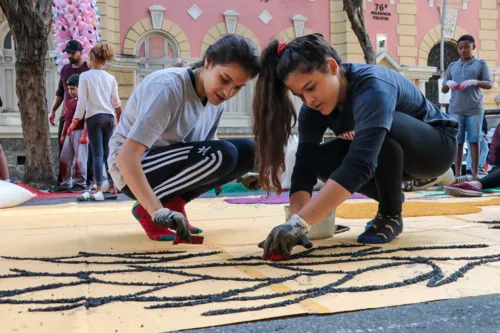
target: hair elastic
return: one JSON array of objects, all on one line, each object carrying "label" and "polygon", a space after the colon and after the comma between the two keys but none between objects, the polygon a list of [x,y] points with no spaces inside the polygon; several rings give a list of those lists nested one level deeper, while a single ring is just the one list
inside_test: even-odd
[{"label": "hair elastic", "polygon": [[279,42],[277,49],[277,52],[278,56],[281,56],[286,48],[287,47],[287,43],[282,41],[283,42]]}]

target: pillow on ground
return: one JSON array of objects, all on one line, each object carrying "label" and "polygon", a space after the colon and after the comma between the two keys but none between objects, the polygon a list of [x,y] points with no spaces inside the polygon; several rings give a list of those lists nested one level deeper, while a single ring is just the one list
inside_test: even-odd
[{"label": "pillow on ground", "polygon": [[13,207],[17,206],[27,201],[36,196],[36,195],[21,187],[6,181],[0,181],[0,209],[4,208]]}]

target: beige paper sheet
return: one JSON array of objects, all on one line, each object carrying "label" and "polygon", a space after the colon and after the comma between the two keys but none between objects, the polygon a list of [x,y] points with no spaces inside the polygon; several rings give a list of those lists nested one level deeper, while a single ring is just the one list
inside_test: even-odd
[{"label": "beige paper sheet", "polygon": [[[494,293],[500,293],[500,230],[488,228],[494,225],[474,222],[497,219],[500,207],[482,207],[482,213],[458,216],[406,218],[404,233],[392,244],[376,249],[356,244],[356,236],[363,231],[366,220],[348,220],[338,219],[338,223],[349,225],[351,230],[332,239],[315,242],[316,247],[325,246],[330,249],[317,249],[306,256],[273,266],[257,259],[262,254],[255,244],[263,240],[273,226],[284,221],[283,205],[229,205],[218,199],[200,199],[187,206],[191,222],[204,229],[205,242],[203,246],[179,245],[150,241],[130,213],[131,202],[80,205],[72,204],[0,210],[0,256],[21,258],[0,258],[0,319],[2,332],[100,332],[163,332],[311,313],[332,313]],[[71,305],[81,305],[66,311],[32,312],[28,310]],[[187,255],[194,257],[167,262],[167,258]],[[183,253],[145,254],[156,251],[187,251]],[[56,284],[52,289],[36,291],[37,286]],[[128,258],[119,254],[138,252]],[[157,309],[145,309],[152,306],[164,306]],[[125,302],[114,297],[125,296]],[[468,246],[449,249],[440,247]],[[231,314],[218,314],[229,309]],[[236,262],[232,258],[248,258]],[[146,292],[155,286],[159,290]],[[432,247],[419,250],[414,247]],[[82,251],[88,254],[76,257]],[[149,283],[143,287],[137,283]]]}]

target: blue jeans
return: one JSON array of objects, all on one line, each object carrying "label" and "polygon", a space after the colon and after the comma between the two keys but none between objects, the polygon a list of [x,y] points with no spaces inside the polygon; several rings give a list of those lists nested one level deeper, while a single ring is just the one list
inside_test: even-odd
[{"label": "blue jeans", "polygon": [[[488,144],[485,138],[485,137],[484,133],[481,133],[481,137],[479,143],[480,154],[478,167],[482,169],[485,164],[489,150]],[[468,149],[466,163],[466,170],[471,170],[472,161],[470,145],[468,145]]]},{"label": "blue jeans", "polygon": [[484,111],[479,114],[473,115],[459,115],[453,114],[452,116],[458,121],[459,125],[459,132],[457,136],[457,144],[464,144],[465,140],[465,134],[467,133],[468,142],[474,143],[478,143],[481,138],[481,129],[484,115]]},{"label": "blue jeans", "polygon": [[114,116],[109,114],[104,114],[100,113],[92,116],[86,119],[87,128],[93,161],[93,168],[96,185],[100,186],[103,182],[103,166],[105,162],[108,180],[112,179],[109,173],[109,168],[107,162],[109,151],[109,141],[113,133],[114,127]]}]

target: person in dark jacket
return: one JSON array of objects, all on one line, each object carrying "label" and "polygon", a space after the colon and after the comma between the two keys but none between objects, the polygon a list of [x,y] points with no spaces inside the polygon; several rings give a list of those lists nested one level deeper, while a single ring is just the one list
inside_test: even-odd
[{"label": "person in dark jacket", "polygon": [[482,191],[485,190],[500,187],[500,124],[498,124],[493,135],[489,153],[488,162],[489,165],[495,166],[491,172],[486,176],[476,181],[467,182],[445,186],[444,189],[447,194],[457,197],[478,197],[482,196]]},{"label": "person in dark jacket", "polygon": [[500,124],[498,124],[494,132],[489,150],[488,164],[496,167],[500,166]]},{"label": "person in dark jacket", "polygon": [[[276,255],[288,255],[295,245],[311,246],[306,236],[310,228],[357,191],[379,201],[379,208],[370,228],[357,237],[359,243],[388,243],[403,232],[402,203],[404,196],[401,190],[402,181],[419,178],[426,179],[440,176],[450,168],[455,158],[457,144],[458,122],[434,106],[411,81],[401,74],[386,67],[368,64],[343,63],[337,52],[321,34],[310,34],[287,43],[273,40],[261,54],[261,70],[257,81],[253,109],[253,130],[257,145],[257,164],[262,188],[269,192],[275,189],[278,193],[282,191],[280,177],[284,164],[284,149],[297,116],[289,92],[301,98],[304,103],[298,115],[299,140],[290,188],[290,219],[272,230],[263,245],[265,258],[273,250]],[[318,178],[326,183],[317,196],[310,197]],[[327,127],[335,133],[336,138],[322,143]]]}]

